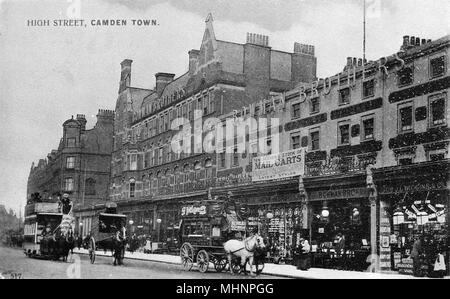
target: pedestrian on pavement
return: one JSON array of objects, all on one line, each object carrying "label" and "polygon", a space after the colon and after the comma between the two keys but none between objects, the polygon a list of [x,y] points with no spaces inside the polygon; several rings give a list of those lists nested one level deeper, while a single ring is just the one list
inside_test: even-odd
[{"label": "pedestrian on pavement", "polygon": [[421,256],[423,252],[423,247],[422,249],[423,243],[423,237],[421,237],[415,241],[412,248],[411,257],[413,261],[413,276],[418,277],[422,276],[421,271]]}]

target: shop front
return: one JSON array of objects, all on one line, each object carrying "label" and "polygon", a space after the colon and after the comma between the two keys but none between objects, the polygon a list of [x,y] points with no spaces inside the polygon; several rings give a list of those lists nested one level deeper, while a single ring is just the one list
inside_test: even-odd
[{"label": "shop front", "polygon": [[307,192],[308,203],[310,214],[310,238],[312,257],[312,267],[356,271],[366,271],[369,265],[367,260],[371,254],[371,210],[368,189],[363,185],[360,186],[325,188]]},{"label": "shop front", "polygon": [[438,254],[442,254],[446,262],[448,275],[449,263],[449,205],[448,170],[442,169],[442,165],[424,165],[405,169],[389,169],[384,174],[386,179],[379,183],[379,197],[384,210],[382,214],[385,219],[384,229],[380,233],[380,243],[382,254],[381,258],[387,271],[387,269],[410,275],[414,275],[413,258],[414,247],[419,248],[420,269],[416,269],[416,275],[433,275],[434,265]]}]

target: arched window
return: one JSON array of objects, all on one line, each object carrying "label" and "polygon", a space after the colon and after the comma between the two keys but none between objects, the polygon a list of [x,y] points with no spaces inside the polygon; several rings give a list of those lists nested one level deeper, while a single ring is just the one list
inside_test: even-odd
[{"label": "arched window", "polygon": [[183,179],[183,183],[185,183],[189,182],[189,165],[187,164],[185,164],[183,170],[183,174],[184,178]]},{"label": "arched window", "polygon": [[194,179],[197,180],[201,179],[201,171],[200,173],[201,168],[201,164],[198,160],[197,162],[195,162],[194,166],[194,170],[195,174]]},{"label": "arched window", "polygon": [[170,176],[170,170],[168,169],[167,168],[164,174],[165,180],[165,186],[169,186],[171,185]]},{"label": "arched window", "polygon": [[173,171],[173,184],[175,185],[179,184],[179,170],[178,166],[176,166]]},{"label": "arched window", "polygon": [[85,195],[95,195],[96,193],[96,189],[95,187],[96,183],[94,179],[92,178],[87,178],[85,182]]}]

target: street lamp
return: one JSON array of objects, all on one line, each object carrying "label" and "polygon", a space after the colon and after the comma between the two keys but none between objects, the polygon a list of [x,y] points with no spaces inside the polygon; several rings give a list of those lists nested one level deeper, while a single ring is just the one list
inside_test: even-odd
[{"label": "street lamp", "polygon": [[325,202],[324,201],[323,206],[321,213],[321,216],[324,218],[328,218],[330,214],[329,207],[328,209],[327,202]]}]

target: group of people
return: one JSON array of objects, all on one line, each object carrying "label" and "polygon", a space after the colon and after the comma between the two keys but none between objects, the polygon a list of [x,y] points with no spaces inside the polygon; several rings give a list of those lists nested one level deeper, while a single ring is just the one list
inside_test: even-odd
[{"label": "group of people", "polygon": [[436,242],[432,236],[426,235],[428,236],[422,236],[415,241],[412,247],[411,256],[413,260],[413,275],[417,277],[428,276],[428,277],[441,278],[445,276],[447,272],[446,262],[445,259],[446,245],[442,242]]}]

